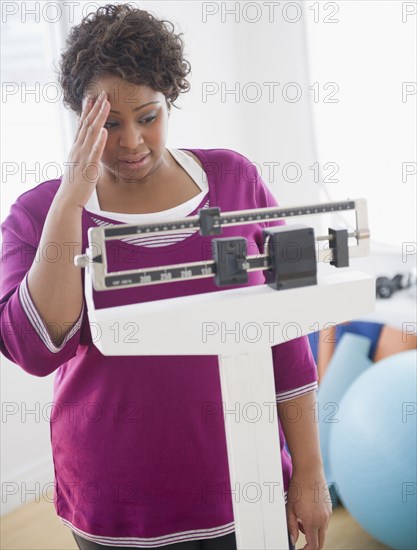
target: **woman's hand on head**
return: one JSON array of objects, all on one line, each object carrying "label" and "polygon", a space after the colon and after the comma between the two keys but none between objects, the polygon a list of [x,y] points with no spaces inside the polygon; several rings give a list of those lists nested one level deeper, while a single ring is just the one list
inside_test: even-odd
[{"label": "woman's hand on head", "polygon": [[82,209],[88,201],[99,179],[102,169],[100,162],[107,140],[107,130],[103,127],[108,115],[109,105],[106,94],[104,92],[95,100],[87,97],[80,116],[76,134],[58,192],[56,199],[63,201],[70,206]]}]

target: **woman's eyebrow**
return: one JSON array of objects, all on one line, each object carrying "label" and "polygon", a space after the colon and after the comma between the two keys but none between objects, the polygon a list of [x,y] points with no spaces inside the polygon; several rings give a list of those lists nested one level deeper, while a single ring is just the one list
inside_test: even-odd
[{"label": "woman's eyebrow", "polygon": [[[134,112],[139,110],[143,108],[148,105],[152,104],[156,104],[161,102],[159,101],[152,101],[140,106],[133,109],[131,110]],[[112,110],[112,109],[108,112],[114,112],[112,113],[120,114],[120,112],[115,110]]]}]

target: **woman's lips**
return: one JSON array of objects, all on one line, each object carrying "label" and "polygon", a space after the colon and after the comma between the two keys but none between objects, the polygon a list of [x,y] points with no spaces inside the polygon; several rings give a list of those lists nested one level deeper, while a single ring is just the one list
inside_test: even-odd
[{"label": "woman's lips", "polygon": [[119,160],[120,166],[124,168],[127,168],[131,170],[135,170],[143,167],[147,162],[149,158],[150,154],[148,154],[139,161],[135,161],[131,162],[132,161],[127,161]]}]

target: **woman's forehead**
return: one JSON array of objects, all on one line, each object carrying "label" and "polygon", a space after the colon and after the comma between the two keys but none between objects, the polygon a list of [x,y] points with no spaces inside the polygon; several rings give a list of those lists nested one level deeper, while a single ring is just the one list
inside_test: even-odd
[{"label": "woman's forehead", "polygon": [[87,87],[87,95],[93,99],[96,99],[102,91],[105,91],[110,101],[117,102],[121,101],[124,103],[128,102],[133,103],[160,100],[164,97],[162,93],[145,84],[136,84],[120,78],[111,76],[94,79]]}]

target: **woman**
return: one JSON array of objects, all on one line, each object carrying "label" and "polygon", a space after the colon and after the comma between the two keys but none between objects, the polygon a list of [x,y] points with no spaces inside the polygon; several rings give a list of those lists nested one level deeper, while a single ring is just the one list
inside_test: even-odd
[{"label": "woman", "polygon": [[[95,345],[85,308],[82,271],[74,265],[74,256],[86,251],[88,229],[97,225],[168,220],[193,215],[212,204],[226,211],[277,205],[276,201],[246,157],[230,149],[170,149],[166,147],[169,114],[178,94],[188,90],[189,65],[183,58],[183,42],[168,24],[143,11],[126,4],[103,6],[72,29],[61,62],[60,80],[66,105],[79,115],[78,129],[63,178],[44,182],[19,197],[2,226],[4,242],[8,242],[1,301],[2,353],[33,376],[45,376],[55,371],[54,412],[51,418],[51,438],[55,470],[56,510],[62,522],[72,530],[79,548],[160,548],[176,550],[229,550],[236,548],[232,501],[237,489],[230,486],[217,356],[102,356]],[[273,347],[284,487],[279,497],[286,499],[289,530],[296,541],[300,528],[306,535],[308,549],[322,548],[331,508],[324,476],[313,412],[317,382],[317,371],[306,336]],[[175,235],[112,240],[107,251],[110,271],[205,260],[200,234],[191,229]],[[192,281],[94,293],[96,309],[219,290],[211,278]],[[262,227],[282,222],[227,228],[222,236],[242,235],[258,252],[262,251]],[[301,416],[297,423],[286,420],[285,406],[297,406]],[[118,326],[114,336],[129,342],[131,331]],[[261,272],[249,273],[249,285],[264,283]],[[205,403],[217,404],[217,414],[201,415]],[[53,261],[46,252],[52,243],[62,252]],[[4,330],[17,322],[22,329],[19,334]],[[286,439],[293,461],[284,447]]]}]

